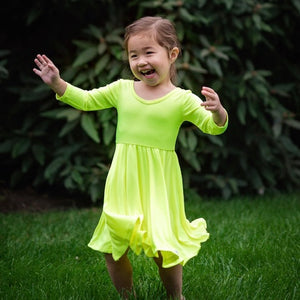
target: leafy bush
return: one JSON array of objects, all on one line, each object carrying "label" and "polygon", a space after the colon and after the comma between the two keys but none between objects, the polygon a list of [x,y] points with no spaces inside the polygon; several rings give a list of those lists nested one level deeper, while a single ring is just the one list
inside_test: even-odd
[{"label": "leafy bush", "polygon": [[[190,89],[200,96],[201,85],[211,86],[216,90],[229,114],[230,126],[223,136],[208,136],[201,133],[191,124],[184,124],[180,132],[177,147],[186,187],[205,193],[220,193],[225,197],[239,193],[249,192],[262,193],[266,190],[299,188],[300,176],[300,159],[299,142],[295,139],[300,128],[299,115],[299,58],[296,54],[296,29],[299,24],[300,7],[297,1],[273,1],[261,3],[252,0],[242,1],[221,0],[205,1],[192,0],[188,1],[129,1],[126,8],[117,1],[101,1],[96,4],[91,1],[86,3],[63,1],[59,5],[53,0],[51,4],[53,14],[65,9],[70,12],[69,21],[75,18],[72,29],[67,28],[64,35],[57,35],[57,29],[49,30],[49,37],[56,41],[52,47],[49,41],[45,42],[49,54],[60,68],[64,79],[85,89],[101,86],[121,77],[131,77],[122,48],[123,35],[125,26],[137,18],[146,15],[159,15],[168,17],[175,23],[183,49],[182,57],[177,61],[178,83],[181,87]],[[4,78],[6,85],[5,96],[13,100],[4,119],[4,126],[0,133],[3,141],[0,145],[1,161],[6,184],[8,176],[11,185],[30,184],[37,186],[62,186],[67,189],[88,194],[94,202],[102,195],[104,182],[114,150],[114,132],[116,124],[116,114],[114,110],[85,113],[55,102],[53,93],[26,69],[19,77]],[[37,14],[38,8],[34,6],[27,11],[27,27],[31,28],[43,19],[47,12]],[[79,8],[83,11],[96,5],[97,9],[89,10],[91,23],[74,11]],[[16,61],[10,58],[11,65],[15,66]],[[0,60],[2,68],[8,63]],[[25,67],[28,62],[21,61]]]}]

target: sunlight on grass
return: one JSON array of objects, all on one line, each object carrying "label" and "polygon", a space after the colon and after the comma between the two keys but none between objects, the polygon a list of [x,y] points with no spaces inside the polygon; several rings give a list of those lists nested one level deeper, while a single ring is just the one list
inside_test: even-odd
[{"label": "sunlight on grass", "polygon": [[[203,216],[207,221],[210,238],[203,246],[198,256],[190,260],[184,268],[184,293],[187,299],[295,299],[300,298],[299,287],[300,245],[299,236],[300,206],[299,195],[281,195],[273,196],[236,198],[228,201],[221,201],[214,199],[197,201],[193,199],[186,200],[186,213],[190,220]],[[1,214],[0,219],[1,224],[0,235],[1,248],[0,253],[0,299],[119,299],[109,279],[102,255],[88,248],[87,244],[98,221],[100,209],[85,209],[42,213],[23,213]],[[137,256],[130,252],[129,256],[134,268],[134,282],[138,299],[165,299],[165,293],[157,274],[157,269],[153,261],[143,255]]]}]

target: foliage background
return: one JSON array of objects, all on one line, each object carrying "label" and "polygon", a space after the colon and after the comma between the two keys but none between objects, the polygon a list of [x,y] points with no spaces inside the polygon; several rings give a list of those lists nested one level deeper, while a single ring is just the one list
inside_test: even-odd
[{"label": "foliage background", "polygon": [[0,161],[1,165],[0,178],[2,186],[17,188],[30,185],[39,190],[61,190],[86,196],[95,201],[102,198],[105,180],[114,149],[114,132],[116,124],[116,114],[114,110],[89,113],[78,111],[56,102],[54,94],[32,72],[34,56],[38,53],[46,53],[60,69],[64,79],[85,89],[101,86],[121,77],[131,78],[123,52],[122,41],[125,26],[141,16],[156,15],[167,17],[175,23],[182,46],[182,56],[177,63],[178,83],[181,87],[191,89],[200,96],[201,85],[212,86],[218,93],[229,114],[230,124],[226,133],[217,137],[204,135],[190,124],[183,124],[178,140],[177,149],[183,173],[185,187],[189,193],[220,194],[226,198],[236,194],[299,189],[300,173],[299,131],[300,93],[299,44],[297,37],[300,17],[300,3],[296,0],[272,1],[234,0],[144,1],[131,0],[126,2],[103,0],[66,0],[30,1],[12,0],[1,8],[0,84],[1,96]]}]

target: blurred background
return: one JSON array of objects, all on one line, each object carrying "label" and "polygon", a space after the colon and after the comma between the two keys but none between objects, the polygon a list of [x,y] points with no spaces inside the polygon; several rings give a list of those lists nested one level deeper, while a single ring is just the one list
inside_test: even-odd
[{"label": "blurred background", "polygon": [[116,112],[112,110],[85,113],[57,102],[54,94],[32,71],[36,54],[47,54],[56,64],[65,80],[84,89],[99,87],[120,78],[132,78],[124,55],[123,42],[124,28],[138,18],[146,15],[167,17],[175,24],[182,47],[182,55],[177,62],[178,86],[189,89],[199,96],[202,84],[216,89],[229,115],[230,122],[227,132],[220,136],[209,136],[202,133],[190,123],[182,124],[176,147],[182,169],[186,195],[217,196],[227,199],[233,195],[258,194],[299,190],[300,176],[300,119],[300,71],[299,56],[300,2],[296,0],[273,1],[193,0],[183,1],[161,0],[154,1],[64,0],[30,1],[12,0],[1,7],[0,56],[1,123],[0,132],[0,191],[31,189],[37,193],[57,193],[61,195],[78,197],[92,203],[102,201],[104,184],[113,154],[116,122]]}]

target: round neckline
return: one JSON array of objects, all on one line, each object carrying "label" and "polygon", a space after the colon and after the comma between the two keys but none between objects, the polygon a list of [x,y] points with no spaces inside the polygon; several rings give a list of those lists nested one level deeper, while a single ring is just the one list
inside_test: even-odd
[{"label": "round neckline", "polygon": [[163,96],[162,97],[150,100],[147,100],[139,96],[136,92],[134,88],[134,81],[132,81],[131,84],[131,89],[133,94],[138,101],[144,104],[150,105],[151,104],[156,104],[161,102],[165,100],[166,100],[166,98],[176,90],[179,88],[177,87],[176,87],[169,92]]}]

